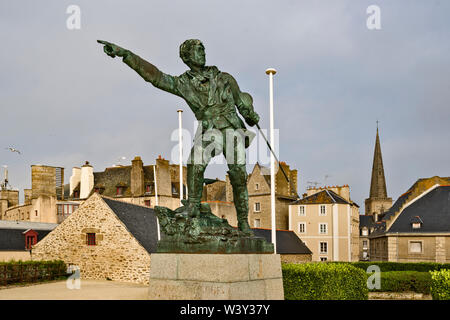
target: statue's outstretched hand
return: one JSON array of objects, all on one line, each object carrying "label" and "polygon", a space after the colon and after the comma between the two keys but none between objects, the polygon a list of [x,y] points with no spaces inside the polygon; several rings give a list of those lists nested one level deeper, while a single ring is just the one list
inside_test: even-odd
[{"label": "statue's outstretched hand", "polygon": [[109,56],[113,58],[117,57],[115,56],[123,57],[127,54],[128,50],[109,42],[101,40],[97,40],[97,42],[103,45],[104,45],[104,52]]}]

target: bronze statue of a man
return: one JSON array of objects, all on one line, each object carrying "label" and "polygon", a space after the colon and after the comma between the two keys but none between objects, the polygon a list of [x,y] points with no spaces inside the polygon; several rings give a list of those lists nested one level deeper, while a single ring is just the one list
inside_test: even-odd
[{"label": "bronze statue of a man", "polygon": [[[123,57],[123,62],[138,73],[144,80],[150,82],[153,86],[176,95],[184,99],[194,113],[196,118],[199,122],[199,128],[194,143],[187,166],[187,185],[188,189],[187,212],[190,217],[196,217],[200,215],[200,205],[204,181],[204,172],[211,158],[222,151],[227,161],[229,178],[232,185],[234,201],[237,213],[238,229],[244,233],[252,234],[248,223],[248,205],[247,174],[245,166],[245,150],[249,145],[254,135],[246,131],[244,123],[237,114],[236,107],[249,126],[253,126],[259,122],[259,115],[254,111],[252,97],[247,93],[241,92],[236,81],[230,74],[219,71],[216,66],[205,66],[205,50],[201,40],[191,39],[182,43],[180,47],[180,56],[183,61],[190,69],[179,76],[172,76],[164,73],[150,63],[130,51],[108,42],[97,40],[104,45],[104,52],[111,57]],[[205,150],[211,142],[200,137],[210,130],[220,133],[224,140],[219,144],[222,149],[215,153],[216,148],[209,154],[202,153],[201,161],[195,160],[198,149]],[[230,131],[242,131],[247,136],[243,139],[236,139],[236,135],[226,135]],[[235,161],[236,156],[244,149],[244,161]]]}]

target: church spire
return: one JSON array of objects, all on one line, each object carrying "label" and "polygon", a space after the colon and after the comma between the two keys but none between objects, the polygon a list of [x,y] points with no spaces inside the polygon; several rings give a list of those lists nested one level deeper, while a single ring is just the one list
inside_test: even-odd
[{"label": "church spire", "polygon": [[387,198],[386,182],[385,179],[383,163],[382,158],[381,148],[379,136],[378,125],[378,120],[377,122],[377,129],[375,147],[373,161],[371,182],[370,191],[370,198],[383,198],[381,199]]}]

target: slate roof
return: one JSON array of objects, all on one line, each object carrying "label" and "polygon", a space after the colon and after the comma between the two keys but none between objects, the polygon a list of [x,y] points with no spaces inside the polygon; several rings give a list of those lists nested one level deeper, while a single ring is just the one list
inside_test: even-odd
[{"label": "slate roof", "polygon": [[[436,188],[404,209],[403,211],[392,225],[388,231],[391,232],[409,232],[427,233],[450,232],[450,186],[441,186]],[[421,228],[417,229],[412,229],[412,221],[423,221]]]},{"label": "slate roof", "polygon": [[37,241],[39,241],[43,238],[55,228],[58,224],[42,223],[32,222],[0,221],[0,251],[20,251],[25,250],[25,237],[23,233],[29,229],[31,229],[37,232]]},{"label": "slate roof", "polygon": [[[157,225],[155,213],[153,209],[133,204],[106,198],[102,198],[105,202],[125,225],[128,230],[149,253],[155,253],[157,248]],[[293,231],[277,230],[277,253],[284,254],[309,254],[313,253],[309,249],[298,237]],[[264,237],[269,243],[271,240],[271,229],[253,229],[255,236]]]},{"label": "slate roof", "polygon": [[[277,250],[277,254],[313,254],[310,250],[293,231],[283,230],[276,230]],[[269,229],[253,228],[252,230],[256,236],[265,238],[266,242],[271,242],[271,230]]]},{"label": "slate roof", "polygon": [[355,203],[351,203],[340,196],[336,193],[334,191],[326,189],[316,193],[298,200],[297,200],[291,203],[294,205],[301,204],[331,204],[335,203],[346,204],[353,204]]},{"label": "slate roof", "polygon": [[370,215],[359,215],[359,225],[360,229],[364,227],[367,227],[370,231],[370,228],[374,225],[374,221],[372,216]]},{"label": "slate roof", "polygon": [[12,229],[29,230],[27,229],[40,230],[50,231],[57,227],[58,225],[59,224],[51,223],[31,222],[25,221],[14,221],[0,220],[0,229]]},{"label": "slate roof", "polygon": [[157,248],[157,222],[154,210],[151,208],[106,198],[102,198],[105,202],[125,225],[128,230],[145,249],[150,253],[155,253]]}]

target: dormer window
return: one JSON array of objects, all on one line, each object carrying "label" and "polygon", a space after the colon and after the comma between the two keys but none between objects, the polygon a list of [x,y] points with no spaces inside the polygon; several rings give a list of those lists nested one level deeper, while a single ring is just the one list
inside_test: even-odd
[{"label": "dormer window", "polygon": [[153,190],[152,185],[149,184],[145,186],[145,193],[152,193],[152,188]]},{"label": "dormer window", "polygon": [[423,222],[419,216],[416,216],[411,219],[411,223],[412,229],[416,230],[420,229],[423,223]]},{"label": "dormer window", "polygon": [[364,227],[362,230],[362,236],[368,236],[368,229]]}]

